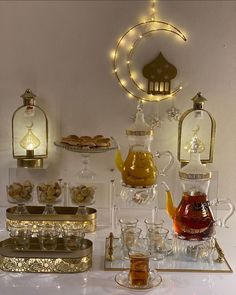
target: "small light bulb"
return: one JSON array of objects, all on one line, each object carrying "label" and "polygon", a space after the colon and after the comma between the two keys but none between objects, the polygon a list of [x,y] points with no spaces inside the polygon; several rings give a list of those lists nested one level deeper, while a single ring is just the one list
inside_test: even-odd
[{"label": "small light bulb", "polygon": [[32,132],[31,127],[30,129],[29,127],[27,132],[21,140],[20,143],[20,145],[23,149],[28,150],[33,150],[40,146],[40,141],[36,135]]},{"label": "small light bulb", "polygon": [[122,86],[126,86],[127,82],[125,80],[121,80],[120,82]]},{"label": "small light bulb", "polygon": [[133,79],[136,79],[137,77],[137,73],[136,72],[132,72],[130,77]]},{"label": "small light bulb", "polygon": [[[126,40],[122,39],[119,44],[122,46],[126,45],[125,44],[125,41]],[[119,40],[120,40],[120,39],[119,38]],[[119,41],[118,40],[118,42],[119,42]]]},{"label": "small light bulb", "polygon": [[113,60],[115,57],[115,50],[112,50],[110,53],[110,56]]},{"label": "small light bulb", "polygon": [[131,36],[132,36],[136,33],[134,28],[133,30],[132,28],[132,30],[130,30],[128,34]]},{"label": "small light bulb", "polygon": [[144,84],[143,83],[139,83],[138,86],[139,88],[143,89],[144,88]]},{"label": "small light bulb", "polygon": [[141,23],[145,23],[146,19],[146,17],[142,16],[144,17],[140,17],[140,21]]}]

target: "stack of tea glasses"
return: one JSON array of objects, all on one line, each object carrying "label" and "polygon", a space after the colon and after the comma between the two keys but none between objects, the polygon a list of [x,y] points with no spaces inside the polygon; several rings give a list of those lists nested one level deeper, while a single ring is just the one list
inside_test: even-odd
[{"label": "stack of tea glasses", "polygon": [[83,226],[76,226],[69,224],[65,225],[61,228],[54,224],[45,222],[45,223],[38,227],[38,231],[34,232],[31,224],[17,225],[11,226],[9,233],[10,237],[12,240],[12,244],[15,250],[29,250],[33,243],[39,246],[40,250],[47,251],[53,251],[57,249],[59,245],[59,239],[63,239],[62,244],[62,250],[73,251],[81,248],[85,233]]},{"label": "stack of tea glasses", "polygon": [[168,238],[169,230],[163,226],[165,221],[161,220],[156,222],[150,218],[145,218],[144,222],[146,230],[143,235],[143,229],[138,225],[138,218],[127,218],[123,217],[119,219],[121,230],[120,242],[121,240],[122,253],[123,259],[129,259],[129,251],[143,251],[145,250],[150,252],[150,259],[155,260],[161,260],[165,258],[170,252],[170,248],[168,242]]}]

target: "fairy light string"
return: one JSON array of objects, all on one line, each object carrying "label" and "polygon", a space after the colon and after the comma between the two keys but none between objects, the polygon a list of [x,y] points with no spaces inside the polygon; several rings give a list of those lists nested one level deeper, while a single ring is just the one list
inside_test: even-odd
[{"label": "fairy light string", "polygon": [[[179,86],[172,91],[169,95],[162,95],[155,96],[147,93],[145,89],[136,81],[136,73],[134,73],[131,68],[132,62],[132,58],[135,51],[140,42],[150,35],[157,32],[166,32],[175,35],[182,40],[186,41],[187,39],[183,33],[175,26],[167,22],[158,20],[156,18],[156,0],[151,0],[151,16],[149,20],[145,20],[131,27],[119,38],[114,51],[112,53],[112,58],[113,72],[118,81],[120,85],[128,94],[128,96],[146,101],[158,101],[172,97],[178,93],[182,88],[182,86]],[[136,38],[130,47],[125,44],[127,43],[126,39],[130,35],[136,35]],[[128,78],[122,78],[122,64],[125,59],[125,62]],[[119,56],[121,52],[122,47],[124,47],[126,51],[126,58],[121,61],[119,60]],[[145,27],[150,27],[153,27],[144,32]],[[138,30],[142,30],[142,33],[138,32]],[[136,90],[131,89],[132,87]]]}]

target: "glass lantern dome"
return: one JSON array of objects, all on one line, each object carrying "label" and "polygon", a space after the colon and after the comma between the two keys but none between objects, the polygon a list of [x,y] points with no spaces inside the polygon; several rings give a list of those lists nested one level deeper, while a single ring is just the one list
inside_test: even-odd
[{"label": "glass lantern dome", "polygon": [[35,100],[36,96],[30,89],[26,89],[25,93],[21,95],[23,101],[23,105],[16,109],[13,114],[12,121],[12,146],[13,158],[17,160],[17,167],[34,168],[43,168],[43,159],[48,157],[48,122],[47,117],[45,113],[40,107],[35,104]]}]

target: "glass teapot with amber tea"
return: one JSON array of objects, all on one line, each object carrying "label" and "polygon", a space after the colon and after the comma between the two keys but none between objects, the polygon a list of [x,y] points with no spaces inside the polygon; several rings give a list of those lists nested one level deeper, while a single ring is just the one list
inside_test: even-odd
[{"label": "glass teapot with amber tea", "polygon": [[[235,210],[234,206],[229,199],[220,199],[222,200],[215,199],[210,201],[208,198],[208,193],[211,177],[211,173],[206,166],[201,163],[200,156],[199,146],[196,141],[192,146],[190,153],[190,160],[187,165],[180,169],[179,176],[182,188],[182,198],[177,208],[173,204],[171,193],[167,185],[163,182],[166,190],[166,208],[169,215],[173,220],[173,227],[176,238],[187,240],[196,240],[200,241],[208,239],[214,236],[215,232],[215,225],[226,227],[227,220],[231,217]],[[225,203],[229,205],[229,210],[224,218],[219,220],[215,220],[211,206],[220,204],[221,203]]]},{"label": "glass teapot with amber tea", "polygon": [[[127,129],[126,132],[128,138],[129,144],[129,149],[128,154],[125,160],[122,160],[121,151],[118,149],[116,152],[116,167],[120,170],[122,177],[123,184],[130,187],[148,187],[152,186],[156,184],[157,176],[159,174],[164,175],[166,170],[170,168],[173,163],[173,156],[169,151],[152,153],[150,147],[153,140],[153,130],[145,121],[143,109],[141,104],[138,104],[135,120],[134,124]],[[167,165],[163,169],[158,171],[156,166],[155,159],[160,157],[164,155],[168,155],[168,161]]]}]

